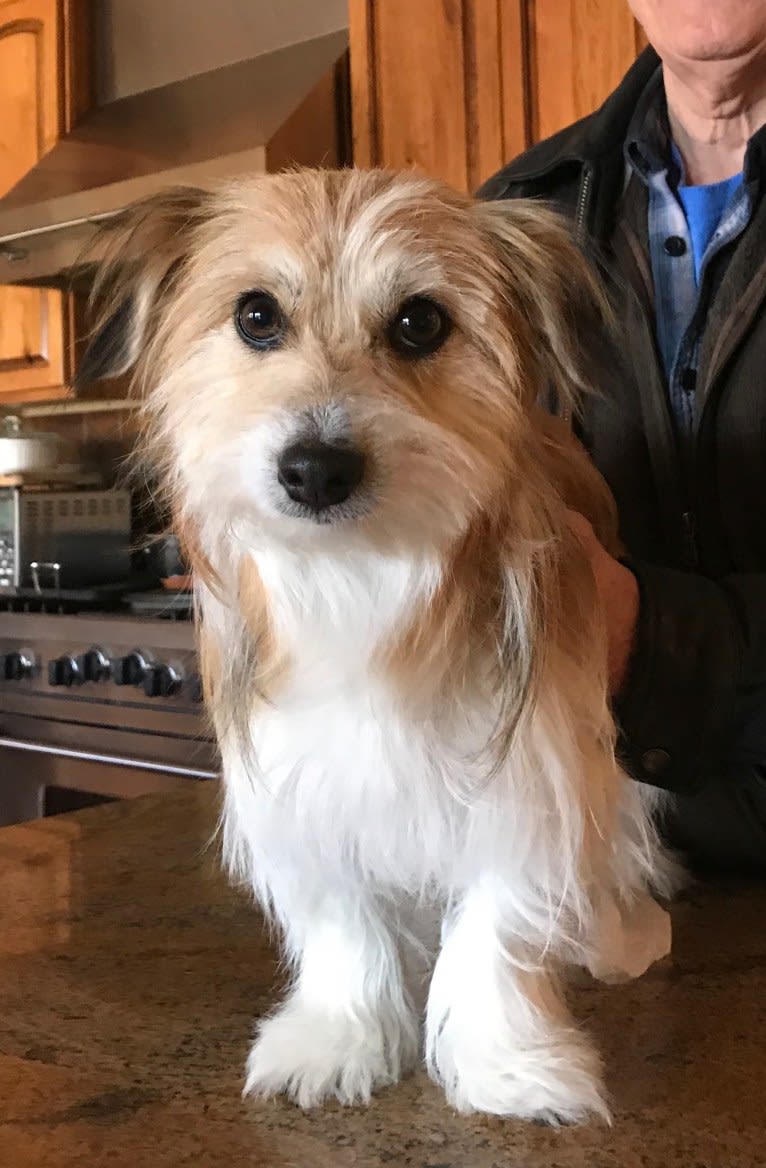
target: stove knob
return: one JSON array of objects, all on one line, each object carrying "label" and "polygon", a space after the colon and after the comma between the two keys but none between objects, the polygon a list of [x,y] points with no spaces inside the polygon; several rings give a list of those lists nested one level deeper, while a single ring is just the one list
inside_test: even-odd
[{"label": "stove knob", "polygon": [[147,670],[143,680],[144,693],[149,697],[161,696],[166,697],[177,693],[181,686],[182,679],[178,671],[169,665],[154,665]]},{"label": "stove knob", "polygon": [[21,652],[11,652],[0,657],[0,676],[6,680],[18,681],[31,676],[34,668],[34,661],[31,656]]},{"label": "stove knob", "polygon": [[126,655],[113,660],[111,668],[112,680],[118,685],[123,685],[140,686],[149,668],[149,664],[143,655],[136,650]]},{"label": "stove knob", "polygon": [[94,682],[106,681],[110,676],[111,669],[109,660],[102,650],[97,647],[93,647],[78,658],[78,664],[84,680]]},{"label": "stove knob", "polygon": [[69,655],[63,655],[48,662],[48,683],[52,686],[64,686],[68,687],[82,682],[83,677],[76,659]]},{"label": "stove knob", "polygon": [[189,678],[187,689],[189,700],[194,703],[201,703],[204,699],[204,695],[201,674],[196,673]]}]

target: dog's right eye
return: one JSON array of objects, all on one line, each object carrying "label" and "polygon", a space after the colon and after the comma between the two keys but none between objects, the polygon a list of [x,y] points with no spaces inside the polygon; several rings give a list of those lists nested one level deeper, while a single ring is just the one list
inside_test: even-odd
[{"label": "dog's right eye", "polygon": [[285,321],[276,299],[268,293],[260,291],[251,291],[243,295],[238,301],[234,318],[236,327],[241,337],[251,346],[261,349],[271,348],[279,344],[283,336],[285,328]]},{"label": "dog's right eye", "polygon": [[391,345],[400,355],[409,358],[428,357],[443,345],[451,330],[451,321],[445,309],[439,304],[429,298],[417,296],[408,299],[400,307],[388,327],[388,338]]}]

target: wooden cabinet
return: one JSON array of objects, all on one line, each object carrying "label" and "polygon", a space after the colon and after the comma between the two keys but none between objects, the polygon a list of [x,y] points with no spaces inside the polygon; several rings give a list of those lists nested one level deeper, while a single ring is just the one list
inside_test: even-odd
[{"label": "wooden cabinet", "polygon": [[361,166],[417,167],[441,177],[460,189],[471,190],[525,148],[595,109],[616,86],[644,43],[625,0],[417,0],[349,0],[355,162]]},{"label": "wooden cabinet", "polygon": [[[0,197],[7,192],[51,148],[81,114],[88,100],[87,37],[87,0],[0,0]],[[74,305],[70,295],[46,289],[0,287],[0,403],[63,396],[71,376],[74,340]]]}]

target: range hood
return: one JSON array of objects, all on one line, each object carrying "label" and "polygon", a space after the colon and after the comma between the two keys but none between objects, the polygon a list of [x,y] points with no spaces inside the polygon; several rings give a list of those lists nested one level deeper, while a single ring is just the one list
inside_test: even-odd
[{"label": "range hood", "polygon": [[[270,147],[282,132],[286,157],[297,155],[288,128],[297,111],[305,107],[344,54],[348,41],[346,0],[194,0],[99,0],[94,9],[95,100],[91,111],[0,202],[0,283],[67,287],[99,222],[117,213],[133,200],[173,184],[205,185],[226,177],[273,168]],[[331,136],[332,111],[325,101],[322,124],[312,134],[311,107],[306,111],[304,139],[310,138],[316,157],[297,157],[300,162],[321,162]]]}]

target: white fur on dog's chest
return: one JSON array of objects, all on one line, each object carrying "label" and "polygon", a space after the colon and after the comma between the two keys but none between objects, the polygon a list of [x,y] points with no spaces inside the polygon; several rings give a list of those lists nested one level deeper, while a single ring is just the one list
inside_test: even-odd
[{"label": "white fur on dog's chest", "polygon": [[481,803],[471,811],[458,801],[457,792],[466,790],[472,744],[461,740],[460,730],[408,719],[384,691],[358,680],[325,699],[308,700],[306,695],[265,711],[254,720],[253,736],[265,791],[259,802],[273,840],[285,833],[280,847],[301,849],[304,861],[312,859],[324,869],[348,870],[349,862],[368,877],[383,885],[421,888],[435,881],[453,883],[454,873],[445,872],[445,864],[454,865],[464,848],[468,819],[481,816]]},{"label": "white fur on dog's chest", "polygon": [[262,789],[253,812],[264,826],[258,843],[273,855],[278,847],[326,871],[348,872],[349,865],[379,884],[418,887],[446,879],[445,860],[455,856],[456,835],[465,833],[466,812],[453,793],[466,789],[466,761],[475,749],[464,728],[439,716],[427,701],[414,713],[381,677],[373,662],[378,648],[433,591],[440,578],[436,566],[367,556],[338,559],[262,554],[256,556],[258,572],[273,602],[272,614],[275,630],[290,659],[289,676],[270,704],[257,711],[251,727]]}]

